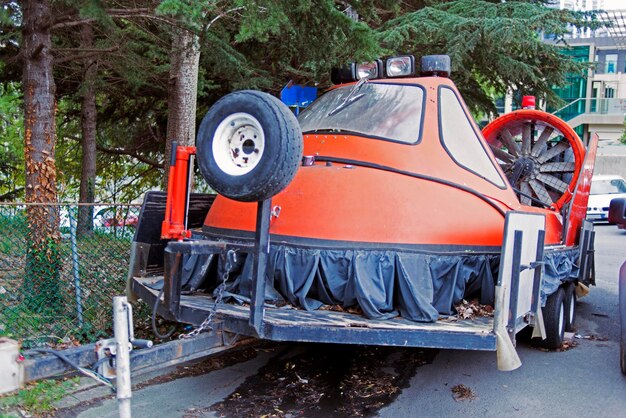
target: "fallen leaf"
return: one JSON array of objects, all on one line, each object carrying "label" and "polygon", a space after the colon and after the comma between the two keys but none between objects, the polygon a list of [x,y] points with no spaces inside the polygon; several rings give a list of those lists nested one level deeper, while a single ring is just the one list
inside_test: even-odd
[{"label": "fallen leaf", "polygon": [[470,388],[462,384],[460,384],[451,388],[453,395],[454,400],[457,401],[472,400],[476,399],[476,396]]}]

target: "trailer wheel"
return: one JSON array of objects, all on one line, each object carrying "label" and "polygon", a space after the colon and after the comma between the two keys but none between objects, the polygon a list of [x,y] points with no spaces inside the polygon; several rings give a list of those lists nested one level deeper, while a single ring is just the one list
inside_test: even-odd
[{"label": "trailer wheel", "polygon": [[248,90],[231,93],[218,100],[207,113],[201,123],[197,139],[197,157],[201,173],[213,189],[228,198],[246,202],[259,201],[269,198],[283,190],[293,179],[301,160],[303,144],[301,130],[293,113],[278,99],[266,93]]},{"label": "trailer wheel", "polygon": [[545,307],[543,309],[543,314],[546,333],[546,338],[543,342],[543,344],[546,348],[553,349],[561,347],[564,336],[566,321],[565,298],[564,288],[560,287],[557,291],[548,297]]},{"label": "trailer wheel", "polygon": [[565,310],[566,316],[565,331],[569,332],[573,331],[573,327],[575,322],[576,316],[576,303],[577,299],[576,297],[575,286],[573,282],[569,282],[564,286],[565,302]]}]

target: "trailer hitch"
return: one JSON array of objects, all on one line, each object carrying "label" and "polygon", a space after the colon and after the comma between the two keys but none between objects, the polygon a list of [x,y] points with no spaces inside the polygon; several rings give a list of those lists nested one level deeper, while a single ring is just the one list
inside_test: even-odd
[{"label": "trailer hitch", "polygon": [[116,366],[116,357],[118,353],[118,345],[125,344],[129,353],[134,348],[140,349],[143,348],[151,348],[153,344],[152,340],[142,339],[135,339],[134,332],[132,305],[126,301],[126,297],[123,297],[124,300],[116,300],[120,297],[114,297],[114,306],[119,312],[114,311],[114,326],[115,330],[125,328],[128,336],[124,341],[118,341],[118,334],[113,338],[101,340],[96,343],[96,349],[98,370],[99,374],[109,379],[117,377]]}]

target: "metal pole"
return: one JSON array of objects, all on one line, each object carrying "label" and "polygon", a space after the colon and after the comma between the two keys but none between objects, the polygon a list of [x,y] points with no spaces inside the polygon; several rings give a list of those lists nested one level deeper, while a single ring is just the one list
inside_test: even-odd
[{"label": "metal pole", "polygon": [[254,329],[259,337],[264,338],[263,329],[266,277],[266,271],[270,248],[270,233],[269,233],[271,214],[271,199],[267,199],[257,203],[257,215],[254,256],[253,273],[253,292],[250,305],[250,316],[249,323]]},{"label": "metal pole", "polygon": [[129,329],[128,304],[126,296],[117,296],[113,298],[114,324],[114,334],[116,345],[116,395],[118,402],[119,418],[131,418],[131,385],[129,347],[130,342]]},{"label": "metal pole", "polygon": [[72,262],[72,272],[74,281],[75,293],[76,311],[78,326],[82,328],[84,324],[82,304],[82,294],[79,271],[77,241],[77,229],[72,214],[71,207],[68,205],[68,217],[70,228],[70,238]]},{"label": "metal pole", "polygon": [[509,309],[508,332],[513,345],[515,345],[515,337],[517,329],[518,303],[520,281],[521,267],[521,261],[523,238],[523,231],[515,230],[514,234],[512,263],[511,272],[511,287]]}]

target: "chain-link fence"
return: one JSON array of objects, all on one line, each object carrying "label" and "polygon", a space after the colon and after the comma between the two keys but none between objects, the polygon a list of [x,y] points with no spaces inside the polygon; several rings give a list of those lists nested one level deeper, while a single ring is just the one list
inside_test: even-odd
[{"label": "chain-link fence", "polygon": [[[42,207],[29,206],[17,203],[0,205],[0,336],[4,335],[21,340],[25,346],[64,341],[90,342],[111,334],[111,296],[123,294],[130,257],[130,246],[137,222],[140,209],[138,205],[110,205],[102,204],[87,206],[61,204]],[[53,230],[45,229],[35,221],[37,217],[32,212],[39,209],[55,220]],[[41,243],[42,233],[45,239],[43,250]],[[79,210],[82,218],[78,223]]]}]

